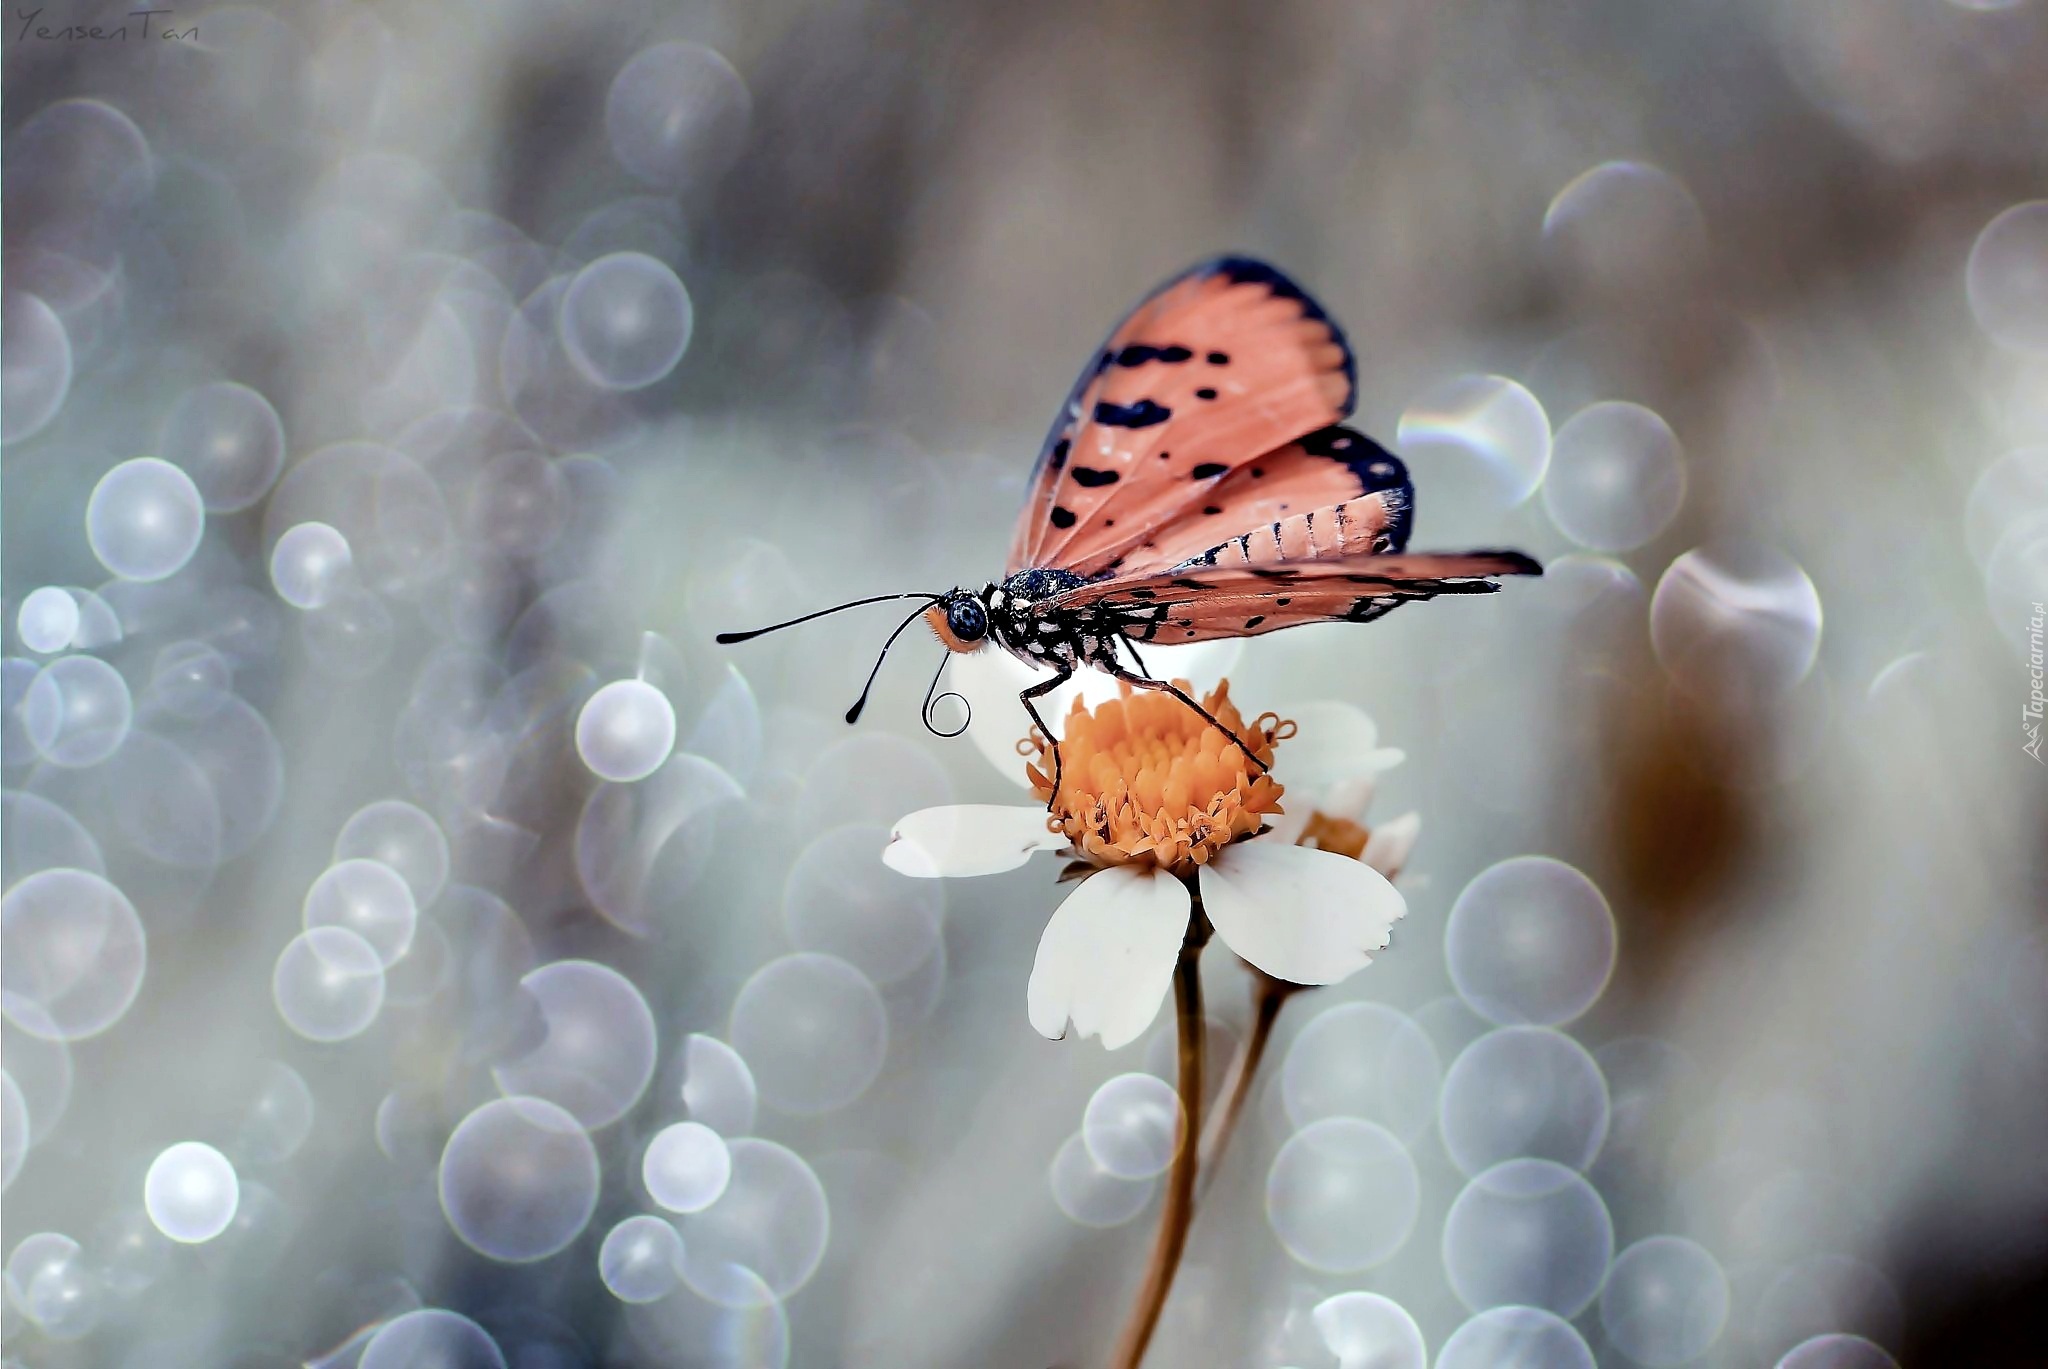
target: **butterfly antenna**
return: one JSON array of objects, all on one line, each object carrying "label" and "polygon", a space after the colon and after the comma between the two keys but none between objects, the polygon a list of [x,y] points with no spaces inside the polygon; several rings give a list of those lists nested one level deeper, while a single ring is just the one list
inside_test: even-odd
[{"label": "butterfly antenna", "polygon": [[[868,677],[859,697],[845,715],[846,722],[851,724],[857,721],[864,708],[883,662],[894,643],[907,628],[921,617],[926,610],[920,608],[907,617],[888,637]],[[926,597],[922,596],[890,596],[895,597]]]},{"label": "butterfly antenna", "polygon": [[944,595],[927,593],[904,593],[875,596],[856,600],[806,614],[786,621],[750,631],[718,633],[716,639],[717,643],[728,645],[744,642],[760,636],[848,609],[892,600],[919,599],[934,603],[943,601]]},{"label": "butterfly antenna", "polygon": [[[955,738],[963,734],[971,722],[972,710],[970,701],[956,690],[941,694],[937,693],[939,682],[947,665],[953,657],[949,650],[942,655],[939,666],[928,689],[922,715],[923,723],[933,735],[948,739]],[[962,722],[957,728],[949,730],[938,727],[933,721],[933,713],[937,704],[947,698],[958,698],[966,712]]]}]

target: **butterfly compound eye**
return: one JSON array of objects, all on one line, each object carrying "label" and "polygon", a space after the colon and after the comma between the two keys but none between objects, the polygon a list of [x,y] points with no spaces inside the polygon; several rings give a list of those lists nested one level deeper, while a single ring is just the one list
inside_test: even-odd
[{"label": "butterfly compound eye", "polygon": [[986,610],[980,602],[972,598],[964,598],[947,605],[947,628],[962,641],[978,641],[987,635],[988,621]]}]

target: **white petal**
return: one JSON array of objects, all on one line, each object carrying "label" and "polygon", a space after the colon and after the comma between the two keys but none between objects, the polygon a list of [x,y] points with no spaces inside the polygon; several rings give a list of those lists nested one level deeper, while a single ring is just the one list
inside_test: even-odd
[{"label": "white petal", "polygon": [[1333,784],[1322,794],[1318,796],[1317,808],[1329,817],[1362,823],[1376,790],[1376,782],[1371,775],[1359,775]]},{"label": "white petal", "polygon": [[1187,929],[1190,897],[1180,881],[1151,867],[1118,866],[1088,877],[1056,910],[1041,939],[1026,996],[1031,1026],[1050,1039],[1064,1037],[1069,1019],[1078,1035],[1100,1035],[1104,1048],[1117,1050],[1147,1031],[1167,993]]},{"label": "white petal", "polygon": [[1387,769],[1405,759],[1399,749],[1378,747],[1378,729],[1371,716],[1358,706],[1336,701],[1313,701],[1281,712],[1295,721],[1300,731],[1281,746],[1279,760],[1283,781],[1317,791],[1339,782]]},{"label": "white petal", "polygon": [[1406,863],[1419,835],[1421,820],[1418,812],[1410,811],[1372,829],[1360,859],[1390,879],[1395,878]]},{"label": "white petal", "polygon": [[1298,843],[1305,829],[1310,815],[1316,809],[1307,799],[1297,800],[1289,789],[1283,797],[1283,812],[1267,819],[1268,832],[1258,839],[1289,845]]},{"label": "white petal", "polygon": [[1368,953],[1389,944],[1392,923],[1405,914],[1405,901],[1384,876],[1362,862],[1331,852],[1258,839],[1229,846],[1201,870],[1199,878],[1205,909],[1216,931],[1236,954],[1272,976],[1301,985],[1339,982],[1371,961]]},{"label": "white petal", "polygon": [[[1035,670],[1004,650],[993,645],[952,658],[944,687],[962,694],[971,710],[967,735],[1001,775],[1021,787],[1028,787],[1025,758],[1018,753],[1017,745],[1031,731],[1032,723],[1018,696],[1021,691],[1048,678],[1051,672]],[[1074,696],[1087,681],[1099,692],[1115,693],[1114,680],[1089,669],[1079,673],[1074,681],[1034,703],[1057,737]]]},{"label": "white petal", "polygon": [[919,810],[898,821],[882,854],[883,862],[900,873],[920,878],[976,876],[1021,867],[1034,852],[1060,849],[1067,838],[1049,831],[1044,808],[1003,805],[949,805]]}]

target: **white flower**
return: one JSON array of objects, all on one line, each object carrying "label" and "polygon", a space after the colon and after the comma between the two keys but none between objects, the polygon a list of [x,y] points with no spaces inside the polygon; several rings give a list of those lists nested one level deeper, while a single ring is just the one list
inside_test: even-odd
[{"label": "white flower", "polygon": [[[1348,704],[1311,705],[1299,730],[1312,741],[1290,747],[1286,775],[1289,813],[1279,811],[1282,786],[1270,772],[1253,777],[1243,752],[1169,695],[1125,692],[1093,709],[1077,698],[1062,730],[1062,784],[1049,813],[1046,806],[952,805],[913,812],[897,824],[882,859],[900,873],[921,877],[972,876],[1017,868],[1037,852],[1067,850],[1096,866],[1054,913],[1041,939],[1026,997],[1030,1022],[1047,1037],[1096,1035],[1112,1050],[1140,1037],[1156,1017],[1188,931],[1195,889],[1214,932],[1234,953],[1275,978],[1308,985],[1339,982],[1370,962],[1406,909],[1391,881],[1420,827],[1413,813],[1370,833],[1360,824],[1376,772],[1400,761],[1400,752],[1379,748],[1371,719]],[[1204,699],[1205,706],[1270,764],[1276,742],[1296,736],[1294,725],[1267,714],[1247,725],[1230,702],[1226,682]],[[1042,742],[1038,762],[1027,771],[1042,804],[1054,798]]]}]

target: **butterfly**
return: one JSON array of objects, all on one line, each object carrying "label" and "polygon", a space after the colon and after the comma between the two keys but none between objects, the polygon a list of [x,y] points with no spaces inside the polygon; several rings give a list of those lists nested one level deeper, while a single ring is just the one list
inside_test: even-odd
[{"label": "butterfly", "polygon": [[[1183,689],[1146,671],[1140,648],[1254,636],[1312,623],[1373,621],[1403,604],[1440,595],[1494,592],[1502,575],[1540,575],[1538,563],[1518,551],[1410,553],[1415,494],[1405,463],[1368,436],[1342,425],[1357,399],[1355,362],[1341,329],[1309,295],[1278,269],[1250,257],[1224,256],[1201,262],[1155,289],[1116,326],[1080,375],[1040,451],[1001,580],[945,592],[871,596],[753,631],[719,634],[727,645],[853,607],[906,598],[925,602],[889,636],[847,721],[856,722],[890,647],[911,624],[923,618],[949,650],[925,698],[927,727],[946,658],[994,645],[1052,673],[1018,696],[1041,733],[1054,737],[1035,705],[1085,665],[1138,688],[1169,692],[1234,740],[1256,766],[1257,757]],[[1059,755],[1054,745],[1054,794],[1059,790]]]}]

